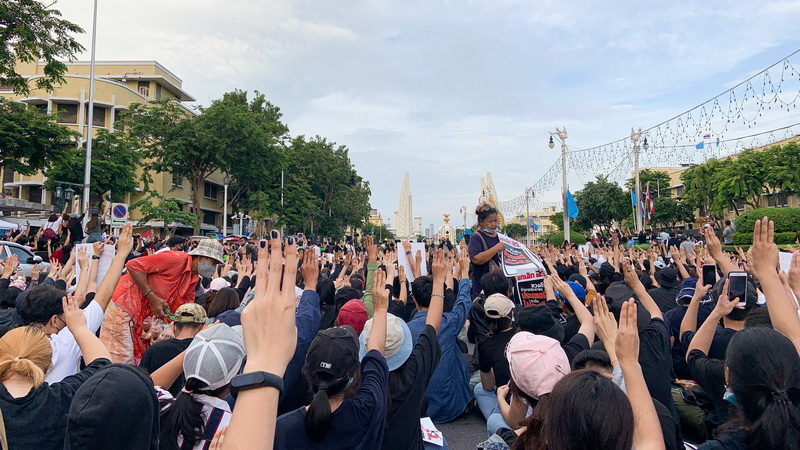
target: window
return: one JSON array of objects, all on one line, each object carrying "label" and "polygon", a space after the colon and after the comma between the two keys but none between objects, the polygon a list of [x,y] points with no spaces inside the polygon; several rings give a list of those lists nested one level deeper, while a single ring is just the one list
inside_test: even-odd
[{"label": "window", "polygon": [[8,92],[12,91],[12,87],[9,85],[0,83],[0,91],[6,92],[7,90]]},{"label": "window", "polygon": [[29,190],[27,200],[31,202],[38,203],[42,202],[42,186],[29,186]]},{"label": "window", "polygon": [[683,196],[684,190],[684,186],[680,186],[676,188],[675,187],[674,193],[675,191],[675,197],[679,198]]},{"label": "window", "polygon": [[139,81],[138,84],[137,89],[140,94],[146,97],[149,97],[149,84],[151,84],[147,81]]},{"label": "window", "polygon": [[58,122],[64,124],[77,124],[78,109],[78,105],[72,104],[57,104],[57,112],[59,117]]},{"label": "window", "polygon": [[47,114],[47,104],[45,103],[41,103],[37,104],[31,105],[36,111],[42,114]]},{"label": "window", "polygon": [[203,211],[203,223],[208,225],[212,225],[216,226],[217,224],[217,219],[218,213],[210,211]]},{"label": "window", "polygon": [[114,125],[113,127],[115,130],[122,131],[125,129],[123,120],[121,116],[121,113],[125,110],[115,109],[114,112]]},{"label": "window", "polygon": [[743,211],[745,208],[745,203],[741,201],[735,201],[735,207],[737,211]]},{"label": "window", "polygon": [[162,86],[158,84],[156,84],[155,96],[156,100],[161,99],[162,93]]},{"label": "window", "polygon": [[[93,111],[93,115],[92,122],[93,126],[100,127],[105,127],[105,113],[106,109],[102,107],[98,106],[94,106]],[[86,109],[85,107],[85,112],[86,116],[84,122],[86,124],[88,124],[88,105]]]},{"label": "window", "polygon": [[206,182],[204,185],[204,197],[209,199],[218,200],[218,193],[219,187],[218,185]]},{"label": "window", "polygon": [[181,176],[174,173],[172,173],[172,182],[173,186],[180,187],[184,186],[183,185],[183,180]]},{"label": "window", "polygon": [[789,206],[788,197],[790,196],[784,192],[777,192],[768,196],[768,207],[784,207]]}]

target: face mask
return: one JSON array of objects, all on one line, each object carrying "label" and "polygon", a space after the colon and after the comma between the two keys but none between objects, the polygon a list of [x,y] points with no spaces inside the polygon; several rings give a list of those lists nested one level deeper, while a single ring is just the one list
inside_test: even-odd
[{"label": "face mask", "polygon": [[483,231],[489,234],[493,234],[497,233],[497,231],[496,229],[492,229],[484,228]]},{"label": "face mask", "polygon": [[204,261],[198,265],[198,274],[202,277],[212,277],[216,271],[216,266],[206,261]]},{"label": "face mask", "polygon": [[726,385],[726,389],[723,398],[726,401],[734,405],[736,405],[735,397],[734,396],[731,390]]}]

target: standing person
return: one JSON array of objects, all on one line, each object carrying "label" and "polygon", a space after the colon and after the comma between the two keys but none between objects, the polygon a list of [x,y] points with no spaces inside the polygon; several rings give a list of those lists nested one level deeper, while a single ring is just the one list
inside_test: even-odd
[{"label": "standing person", "polygon": [[76,213],[71,213],[67,222],[64,226],[65,230],[69,233],[70,238],[68,243],[73,245],[76,243],[80,243],[84,238],[84,234],[82,224],[83,219],[88,211],[88,205],[87,208],[80,216]]},{"label": "standing person", "polygon": [[[474,395],[469,385],[470,374],[458,344],[458,335],[466,323],[468,311],[471,305],[470,298],[469,261],[467,252],[462,246],[459,259],[461,278],[457,298],[452,310],[443,314],[438,339],[443,353],[439,365],[430,381],[427,391],[428,399],[427,415],[436,423],[448,422],[459,416],[468,406]],[[430,276],[416,278],[412,284],[412,294],[418,311],[408,325],[415,345],[424,330],[432,298],[436,297],[444,299],[443,287],[435,286]]]},{"label": "standing person", "polygon": [[[179,307],[175,312],[175,319],[172,325],[174,337],[169,339],[158,342],[149,347],[144,353],[140,365],[148,370],[151,374],[187,349],[195,337],[201,330],[206,321],[207,315],[203,307],[195,303],[187,303]],[[173,396],[177,396],[180,391],[184,381],[184,377],[182,373],[171,386],[165,387]]]},{"label": "standing person", "polygon": [[200,277],[212,277],[216,271],[216,265],[223,262],[223,248],[217,240],[204,239],[190,253],[166,252],[130,260],[127,264],[128,273],[121,278],[113,295],[113,304],[104,317],[101,338],[111,352],[113,362],[138,363],[147,347],[147,343],[142,337],[142,325],[145,319],[151,315],[166,319],[166,310],[175,311],[180,305],[194,301]]},{"label": "standing person", "polygon": [[730,220],[726,220],[725,223],[726,226],[723,230],[723,237],[725,245],[732,245],[734,244],[733,240],[733,236],[735,229]]},{"label": "standing person", "polygon": [[[389,393],[389,370],[384,354],[388,304],[388,298],[380,294],[373,297],[374,315],[366,354],[359,365],[359,338],[350,326],[334,327],[318,332],[307,353],[303,373],[308,379],[313,395],[310,405],[285,414],[278,418],[275,432],[274,449],[343,449],[354,450],[379,448],[383,439]],[[349,387],[358,380],[354,388]]]},{"label": "standing person", "polygon": [[168,251],[184,251],[186,246],[186,238],[182,236],[178,235],[173,235],[168,238],[165,243],[164,247],[157,251],[156,253],[162,253]]},{"label": "standing person", "polygon": [[501,264],[500,255],[505,249],[504,244],[499,241],[498,233],[498,213],[495,207],[485,202],[481,202],[475,210],[478,217],[478,231],[471,237],[468,250],[473,272],[472,281],[471,298],[476,297],[483,289],[480,281],[484,274],[499,269]]}]

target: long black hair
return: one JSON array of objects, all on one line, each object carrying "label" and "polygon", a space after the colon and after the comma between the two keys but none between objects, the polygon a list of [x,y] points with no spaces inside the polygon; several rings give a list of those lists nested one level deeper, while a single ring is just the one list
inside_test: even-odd
[{"label": "long black hair", "polygon": [[[160,450],[178,450],[178,435],[182,436],[184,442],[191,448],[203,438],[205,422],[202,412],[203,404],[198,401],[189,393],[181,391],[171,405],[160,413]],[[218,396],[228,389],[228,385],[222,387],[215,390],[203,390],[208,384],[190,377],[186,382],[184,389],[194,393],[200,393],[214,397]]]},{"label": "long black hair", "polygon": [[331,412],[329,398],[344,394],[345,399],[354,395],[359,385],[360,374],[360,370],[356,370],[352,384],[348,378],[340,379],[333,379],[331,375],[319,371],[310,377],[306,374],[308,381],[313,393],[313,397],[307,411],[304,424],[306,433],[311,441],[316,442],[320,442],[327,434],[330,428]]},{"label": "long black hair", "polygon": [[748,448],[775,449],[800,448],[800,358],[795,347],[789,339],[777,331],[765,327],[745,328],[736,333],[731,340],[726,352],[725,364],[729,374],[728,385],[733,393],[745,424],[744,428],[748,430],[747,441]]},{"label": "long black hair", "polygon": [[530,419],[528,428],[512,448],[529,450],[628,449],[632,448],[634,423],[633,410],[625,393],[606,377],[593,370],[580,370],[567,375],[558,382],[544,404],[540,401]]}]

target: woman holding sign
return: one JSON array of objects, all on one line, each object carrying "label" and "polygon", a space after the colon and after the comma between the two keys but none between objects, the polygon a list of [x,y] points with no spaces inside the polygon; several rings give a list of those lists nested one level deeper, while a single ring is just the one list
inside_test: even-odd
[{"label": "woman holding sign", "polygon": [[470,240],[468,251],[473,270],[472,279],[472,289],[471,294],[473,298],[482,292],[481,277],[491,271],[500,270],[501,261],[500,256],[505,247],[500,241],[498,235],[498,218],[497,209],[492,205],[486,202],[481,202],[477,207],[475,212],[478,218],[478,230]]}]

